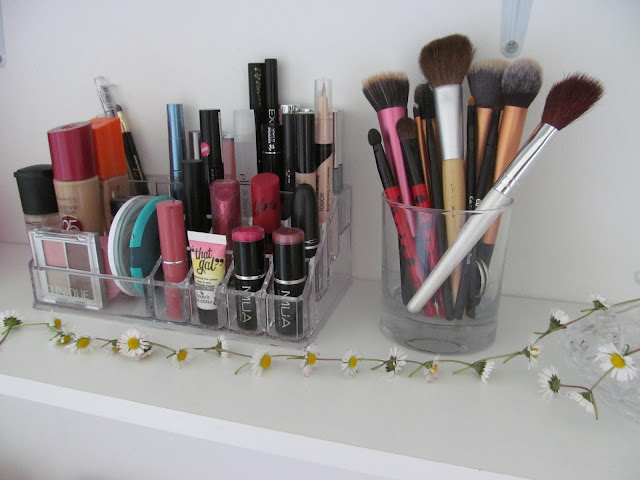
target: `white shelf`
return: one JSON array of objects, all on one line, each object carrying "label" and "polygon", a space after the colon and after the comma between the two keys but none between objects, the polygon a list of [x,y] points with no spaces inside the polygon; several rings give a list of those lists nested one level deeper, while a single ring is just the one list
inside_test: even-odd
[{"label": "white shelf", "polygon": [[[351,478],[501,478],[500,474],[529,478],[640,478],[635,441],[640,428],[603,404],[600,421],[595,421],[567,399],[558,399],[547,405],[538,394],[537,371],[528,371],[522,358],[495,369],[488,385],[482,383],[473,372],[453,376],[451,366],[443,365],[439,381],[429,386],[420,378],[397,377],[389,380],[382,372],[370,372],[365,365],[355,379],[343,377],[336,364],[324,363],[308,381],[302,378],[296,361],[279,361],[261,378],[252,376],[248,370],[234,376],[233,372],[242,363],[239,358],[219,359],[213,355],[202,355],[181,371],[172,368],[160,351],[139,363],[97,351],[78,360],[62,349],[48,348],[46,330],[16,329],[0,348],[0,392],[9,403],[19,399],[113,420],[197,439],[348,472]],[[316,340],[322,356],[338,357],[351,347],[368,356],[385,357],[392,342],[379,332],[379,286],[377,282],[356,280]],[[572,316],[583,306],[514,297],[504,297],[496,342],[486,353],[454,357],[470,361],[481,356],[508,352],[525,345],[532,330],[544,329],[552,307],[562,307]],[[27,321],[49,321],[51,314],[31,308],[32,296],[27,269],[28,245],[0,244],[1,276],[0,307],[19,310]],[[125,323],[64,313],[63,318],[78,330],[113,339],[126,329]],[[153,341],[177,347],[211,345],[214,337],[159,329],[143,327]],[[544,347],[541,363],[558,365],[565,381],[575,380],[550,336]],[[255,346],[228,335],[232,348],[250,354]],[[0,423],[11,417],[11,412],[0,408]],[[430,355],[410,352],[411,359],[429,359]]]}]

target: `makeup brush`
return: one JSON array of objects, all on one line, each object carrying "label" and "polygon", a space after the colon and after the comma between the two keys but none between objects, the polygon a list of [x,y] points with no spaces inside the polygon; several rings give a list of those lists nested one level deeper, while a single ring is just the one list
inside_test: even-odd
[{"label": "makeup brush", "polygon": [[[384,191],[385,196],[391,203],[389,204],[397,231],[400,245],[400,254],[404,256],[412,278],[414,286],[417,289],[421,284],[424,278],[424,272],[421,264],[417,257],[415,244],[412,236],[409,230],[409,226],[405,212],[398,209],[393,203],[400,203],[400,192],[391,171],[390,166],[382,146],[380,133],[374,129],[370,129],[368,133],[368,139],[369,143],[372,147],[378,171]],[[424,312],[426,316],[432,317],[436,315],[436,311],[431,302],[425,301],[424,308]]]},{"label": "makeup brush", "polygon": [[417,85],[414,91],[414,119],[418,133],[418,139],[422,164],[423,174],[429,195],[431,200],[429,172],[428,163],[429,165],[429,157],[427,148],[426,129],[426,113],[424,110],[424,102],[425,90],[430,90],[429,84],[424,83]]},{"label": "makeup brush", "polygon": [[[406,205],[413,205],[413,200],[403,160],[401,148],[396,129],[396,124],[399,119],[407,116],[407,108],[409,92],[409,82],[405,73],[399,72],[384,72],[367,78],[363,82],[363,94],[377,113],[384,145],[395,180],[400,189],[402,203]],[[409,222],[412,234],[415,230],[414,221],[410,217]]]},{"label": "makeup brush", "polygon": [[530,170],[549,140],[557,133],[588,111],[603,96],[604,88],[599,81],[588,75],[576,73],[553,85],[546,99],[541,121],[514,159],[485,197],[476,210],[484,211],[484,215],[475,215],[466,222],[455,243],[451,245],[436,267],[416,293],[407,306],[409,312],[416,312],[426,304],[433,294],[490,226],[500,215],[499,209],[508,204],[524,177]]},{"label": "makeup brush", "polygon": [[477,155],[476,170],[476,174],[479,174],[484,152],[489,127],[493,110],[502,108],[502,88],[501,84],[504,71],[508,65],[507,60],[497,59],[490,59],[473,63],[469,69],[467,76],[470,92],[474,98],[476,106],[477,125],[476,140],[476,151]]},{"label": "makeup brush", "polygon": [[[542,82],[542,67],[533,59],[523,58],[515,61],[505,70],[502,80],[502,92],[504,103],[504,107],[500,124],[493,180],[496,181],[509,165],[518,152],[526,119],[528,108],[539,92]],[[497,223],[487,231],[482,242],[489,247],[485,249],[484,262],[489,265],[492,252],[492,247],[495,243],[499,224]]]},{"label": "makeup brush", "polygon": [[[467,36],[455,34],[432,41],[421,49],[419,61],[422,72],[433,89],[442,160],[443,201],[445,210],[465,210],[465,195],[464,156],[462,121],[462,83],[476,52]],[[450,214],[445,217],[448,243],[452,244],[461,228],[463,219]],[[457,293],[460,272],[457,268],[452,279],[452,293],[454,301]]]}]

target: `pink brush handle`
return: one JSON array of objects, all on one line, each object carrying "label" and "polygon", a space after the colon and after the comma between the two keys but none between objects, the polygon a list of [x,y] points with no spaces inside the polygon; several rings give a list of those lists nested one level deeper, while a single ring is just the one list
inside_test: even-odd
[{"label": "pink brush handle", "polygon": [[[386,153],[397,184],[400,190],[402,203],[406,205],[413,206],[413,197],[405,167],[401,147],[400,141],[397,134],[396,125],[399,119],[407,117],[407,107],[391,107],[378,111],[378,117]],[[412,235],[415,235],[415,221],[413,216],[409,216],[409,224]]]}]

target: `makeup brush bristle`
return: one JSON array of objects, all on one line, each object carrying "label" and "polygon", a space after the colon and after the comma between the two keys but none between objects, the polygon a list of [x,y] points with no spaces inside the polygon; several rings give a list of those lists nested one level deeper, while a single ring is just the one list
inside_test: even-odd
[{"label": "makeup brush bristle", "polygon": [[363,92],[368,101],[377,112],[384,109],[394,107],[407,107],[409,95],[409,81],[406,74],[402,72],[384,72],[367,78],[363,82]]},{"label": "makeup brush bristle", "polygon": [[454,34],[434,40],[423,47],[420,53],[419,62],[423,74],[433,88],[445,85],[462,84],[463,81],[475,54],[475,50],[471,42],[467,36],[459,34]]},{"label": "makeup brush bristle", "polygon": [[561,130],[588,111],[604,94],[604,88],[600,81],[588,75],[581,73],[577,73],[569,76],[553,85],[547,97],[542,116],[542,122],[551,125],[557,129]]},{"label": "makeup brush bristle", "polygon": [[371,146],[373,146],[377,145],[381,143],[382,139],[381,135],[379,131],[373,128],[369,130],[368,135],[368,141]]},{"label": "makeup brush bristle", "polygon": [[399,119],[396,125],[396,128],[400,141],[403,141],[413,139],[417,139],[417,130],[415,122],[407,117]]},{"label": "makeup brush bristle", "polygon": [[498,59],[490,59],[473,63],[469,69],[467,74],[467,78],[471,94],[474,98],[478,107],[483,108],[501,108],[502,104],[502,78],[505,70],[509,64],[506,60]]},{"label": "makeup brush bristle", "polygon": [[538,62],[532,59],[527,58],[523,58],[515,61],[506,68],[503,74],[502,81],[502,93],[504,104],[527,109],[531,104],[539,92],[542,84],[542,68]]}]

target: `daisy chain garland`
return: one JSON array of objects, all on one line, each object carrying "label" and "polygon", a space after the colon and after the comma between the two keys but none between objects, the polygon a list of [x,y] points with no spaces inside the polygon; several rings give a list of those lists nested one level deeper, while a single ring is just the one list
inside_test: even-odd
[{"label": "daisy chain garland", "polygon": [[[405,368],[413,367],[408,376],[412,377],[421,372],[428,384],[437,381],[442,364],[449,363],[463,365],[452,374],[458,374],[467,370],[474,371],[482,382],[487,383],[498,359],[503,365],[517,357],[525,357],[529,369],[538,366],[542,348],[539,342],[550,334],[565,329],[595,313],[640,302],[640,298],[612,304],[602,295],[591,295],[592,306],[582,311],[583,315],[573,320],[560,309],[552,310],[546,331],[533,333],[525,347],[514,352],[479,359],[471,363],[452,359],[445,359],[438,355],[427,361],[410,360],[406,353],[396,346],[392,347],[385,358],[364,358],[356,349],[349,349],[339,358],[321,358],[315,343],[303,349],[300,355],[290,354],[273,354],[267,349],[260,347],[251,355],[230,350],[225,335],[220,335],[212,346],[200,347],[186,347],[174,348],[151,341],[146,335],[135,328],[129,328],[117,339],[108,339],[92,336],[87,333],[73,331],[65,326],[60,318],[56,317],[49,322],[35,323],[24,323],[19,314],[12,310],[1,313],[3,330],[0,334],[0,346],[12,331],[23,327],[40,326],[48,329],[51,334],[49,341],[55,346],[80,355],[99,349],[134,360],[140,360],[162,350],[167,353],[166,357],[177,369],[187,365],[200,353],[210,353],[220,357],[236,357],[246,359],[244,363],[237,368],[236,375],[248,367],[254,375],[260,376],[273,367],[276,361],[297,360],[303,377],[309,378],[321,363],[334,363],[345,376],[356,376],[362,364],[372,364],[371,370],[383,370],[390,376],[396,376]],[[632,348],[628,345],[621,346],[610,343],[599,347],[595,360],[599,365],[603,373],[591,387],[564,384],[560,379],[558,370],[552,365],[542,369],[538,376],[538,383],[542,397],[547,400],[560,396],[561,389],[564,395],[597,419],[598,411],[594,390],[607,376],[618,382],[632,381],[638,377],[638,369],[632,356],[640,351],[640,347]]]}]

